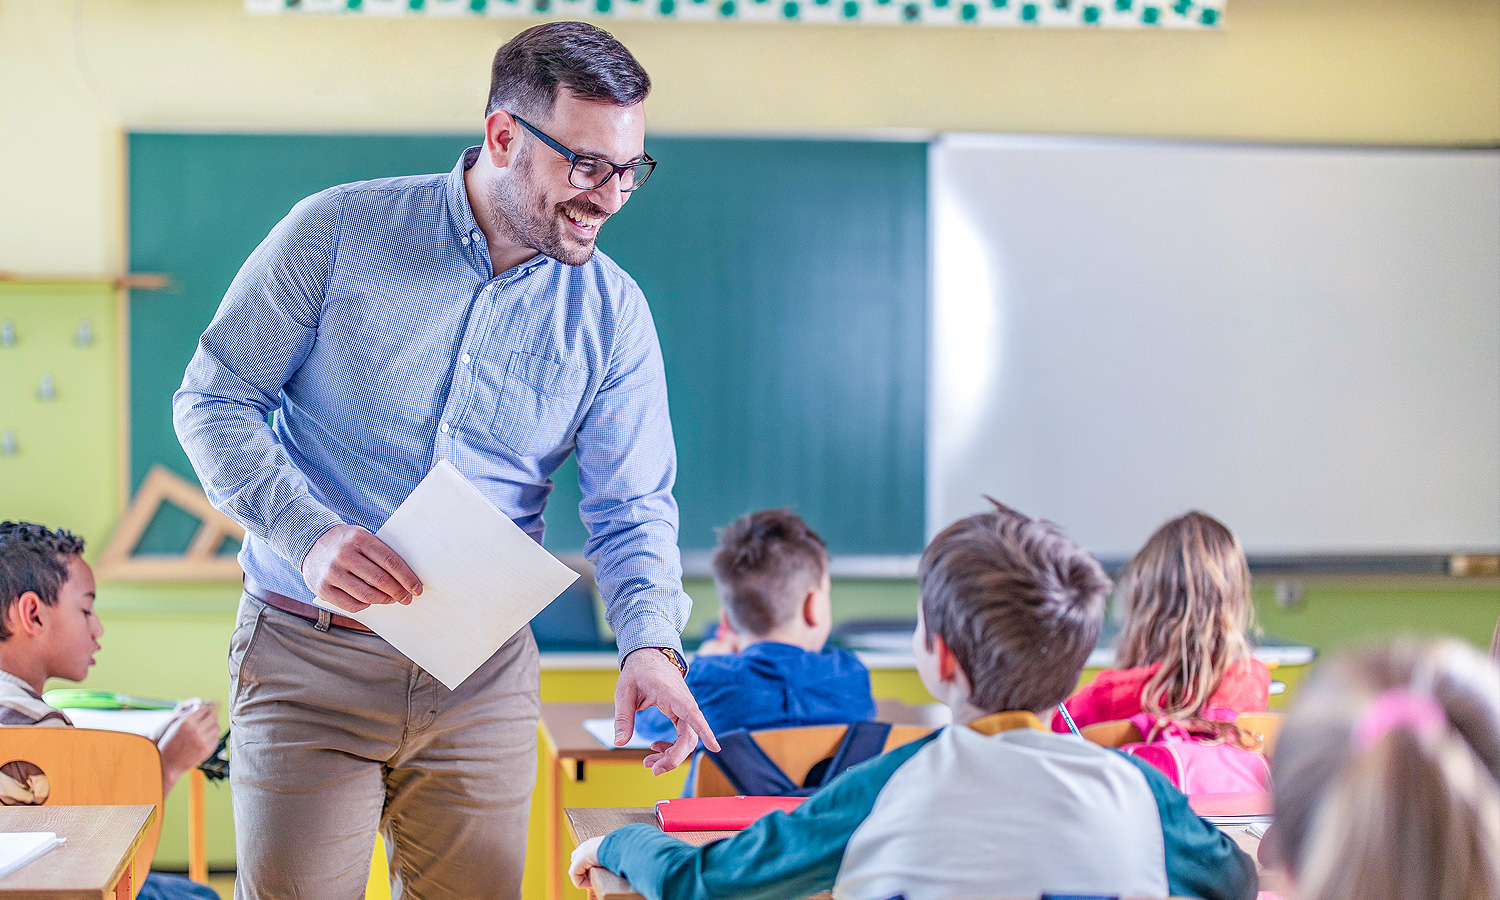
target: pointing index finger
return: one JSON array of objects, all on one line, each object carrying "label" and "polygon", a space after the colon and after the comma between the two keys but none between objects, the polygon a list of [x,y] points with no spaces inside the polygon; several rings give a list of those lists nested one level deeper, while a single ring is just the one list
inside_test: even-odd
[{"label": "pointing index finger", "polygon": [[683,711],[686,723],[708,749],[714,752],[720,751],[720,746],[712,730],[695,702],[691,702],[689,707]]}]

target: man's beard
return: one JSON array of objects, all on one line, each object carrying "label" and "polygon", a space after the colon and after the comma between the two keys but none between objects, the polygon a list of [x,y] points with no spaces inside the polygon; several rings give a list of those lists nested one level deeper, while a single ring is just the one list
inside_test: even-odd
[{"label": "man's beard", "polygon": [[[579,266],[588,262],[594,253],[595,243],[592,239],[582,245],[565,237],[561,210],[548,205],[532,178],[529,152],[523,152],[508,177],[491,180],[488,189],[491,225],[501,235],[520,246],[527,247],[567,265]],[[579,198],[565,205],[583,215],[604,218],[607,214],[592,203]]]}]

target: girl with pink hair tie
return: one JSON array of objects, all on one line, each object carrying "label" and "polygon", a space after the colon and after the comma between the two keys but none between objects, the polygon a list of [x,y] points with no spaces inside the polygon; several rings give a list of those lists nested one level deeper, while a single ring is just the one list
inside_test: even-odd
[{"label": "girl with pink hair tie", "polygon": [[1320,668],[1303,687],[1283,727],[1272,763],[1276,826],[1266,835],[1266,856],[1283,871],[1295,900],[1495,900],[1500,897],[1500,670],[1477,651],[1454,640],[1419,641],[1407,639],[1334,658]]}]

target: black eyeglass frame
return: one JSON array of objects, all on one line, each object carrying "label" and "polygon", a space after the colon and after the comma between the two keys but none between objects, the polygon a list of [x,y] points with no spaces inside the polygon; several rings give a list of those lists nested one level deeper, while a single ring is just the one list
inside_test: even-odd
[{"label": "black eyeglass frame", "polygon": [[[638,189],[648,180],[658,162],[645,153],[639,162],[618,165],[609,160],[594,156],[577,154],[516,114],[507,110],[510,116],[549,147],[570,162],[569,184],[582,190],[597,190],[603,188],[613,177],[621,176],[621,193],[628,193]],[[591,186],[577,183],[574,178],[578,163],[583,160],[600,163],[611,168],[610,174],[596,185]],[[629,187],[624,187],[623,172],[644,169],[644,174],[636,171],[634,183]]]}]

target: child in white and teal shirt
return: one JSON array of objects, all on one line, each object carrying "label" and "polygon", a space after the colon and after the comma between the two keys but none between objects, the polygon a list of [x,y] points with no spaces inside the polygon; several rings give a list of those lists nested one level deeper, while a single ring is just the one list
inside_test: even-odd
[{"label": "child in white and teal shirt", "polygon": [[1228,837],[1190,811],[1186,798],[1150,766],[1073,736],[1054,734],[1044,723],[1073,688],[1097,636],[1110,583],[1094,559],[1052,526],[1001,508],[957,522],[937,537],[922,556],[920,616],[913,642],[918,671],[930,691],[953,709],[955,725],[846,771],[790,814],[773,813],[731,838],[695,848],[649,826],[630,826],[580,845],[570,866],[575,884],[585,885],[589,868],[598,864],[623,876],[649,900],[795,899],[831,889],[836,900],[948,900],[1071,894],[1147,897],[1255,898],[1257,885],[1254,863]]}]

